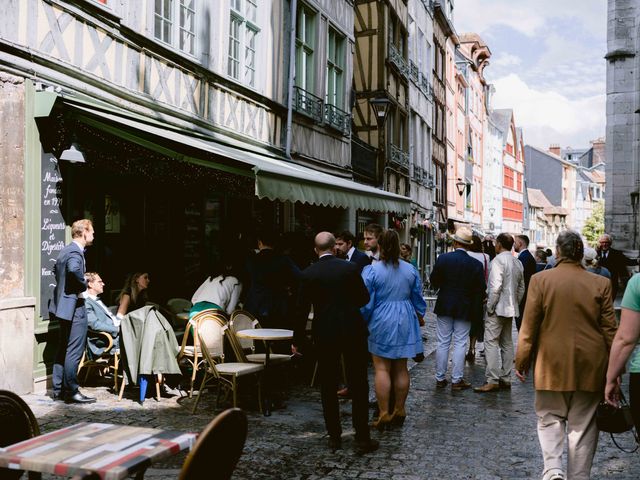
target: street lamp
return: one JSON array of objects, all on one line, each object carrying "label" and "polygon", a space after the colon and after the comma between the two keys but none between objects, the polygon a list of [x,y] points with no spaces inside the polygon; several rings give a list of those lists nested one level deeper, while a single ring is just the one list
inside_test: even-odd
[{"label": "street lamp", "polygon": [[459,194],[461,197],[464,193],[466,189],[467,184],[463,181],[460,178],[456,184],[455,184],[457,188]]},{"label": "street lamp", "polygon": [[391,102],[387,97],[377,97],[369,100],[369,103],[375,114],[377,124],[379,139],[377,173],[378,180],[382,182],[383,190],[385,184],[384,180],[385,154],[385,131],[384,126],[388,113]]}]

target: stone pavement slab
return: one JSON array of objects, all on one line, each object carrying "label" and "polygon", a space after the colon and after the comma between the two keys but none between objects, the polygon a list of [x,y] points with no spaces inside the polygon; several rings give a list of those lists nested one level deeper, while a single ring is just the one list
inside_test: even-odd
[{"label": "stone pavement slab", "polygon": [[[536,419],[533,408],[533,389],[530,381],[524,384],[514,382],[512,390],[480,394],[471,391],[453,392],[449,389],[435,390],[434,369],[434,334],[427,327],[427,359],[411,369],[412,384],[407,406],[408,416],[403,428],[371,434],[382,443],[378,451],[362,456],[354,454],[349,400],[340,402],[343,418],[343,449],[333,454],[328,451],[318,390],[298,381],[290,385],[286,409],[274,410],[272,417],[263,417],[247,396],[242,397],[249,417],[249,433],[243,454],[234,475],[234,479],[382,479],[401,480],[426,479],[527,480],[541,478],[542,460],[536,433]],[[105,387],[83,388],[86,393],[99,397],[96,404],[85,406],[66,405],[41,395],[23,396],[34,411],[43,433],[82,421],[96,421],[137,425],[188,431],[200,431],[215,415],[213,409],[215,394],[205,394],[196,414],[190,414],[194,399],[175,397],[146,401],[142,407],[134,401],[135,391],[121,402]],[[640,455],[622,453],[614,447],[609,437],[601,434],[592,474],[593,479],[637,479],[640,475]],[[177,478],[186,453],[153,465],[144,477],[161,480]],[[484,361],[479,357],[475,365],[467,365],[465,375],[475,386],[484,382]],[[629,446],[629,437],[621,439]],[[60,478],[44,475],[44,479]]]}]

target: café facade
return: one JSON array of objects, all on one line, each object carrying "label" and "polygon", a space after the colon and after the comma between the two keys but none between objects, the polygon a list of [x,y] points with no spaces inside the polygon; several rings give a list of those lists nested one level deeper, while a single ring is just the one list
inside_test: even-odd
[{"label": "caf\u00e9 facade", "polygon": [[[96,233],[95,243],[86,252],[87,269],[98,271],[106,282],[105,302],[112,305],[128,273],[146,271],[151,274],[154,298],[160,302],[172,297],[189,297],[222,255],[253,249],[258,228],[272,228],[283,234],[285,250],[304,259],[310,237],[319,230],[360,230],[371,221],[385,223],[391,214],[405,215],[411,210],[410,198],[354,182],[350,164],[349,95],[336,96],[339,106],[320,100],[321,119],[308,115],[309,100],[322,99],[328,73],[348,92],[351,57],[353,10],[333,1],[308,2],[307,18],[313,14],[316,45],[324,45],[323,35],[334,40],[341,35],[342,75],[325,70],[326,63],[306,66],[318,77],[308,85],[290,85],[288,54],[291,42],[286,33],[291,18],[305,17],[305,11],[290,12],[288,3],[255,6],[261,11],[250,13],[256,2],[223,2],[213,7],[197,1],[179,3],[201,9],[197,29],[184,20],[192,11],[175,12],[181,41],[174,45],[154,30],[170,12],[156,10],[159,2],[29,0],[12,4],[0,22],[0,130],[4,135],[0,148],[0,254],[0,358],[4,365],[0,386],[22,393],[45,389],[57,341],[57,325],[49,319],[47,304],[54,286],[53,266],[59,250],[70,241],[69,227],[76,218],[92,218]],[[229,53],[238,19],[263,36],[254,44],[255,64],[241,66],[255,77],[235,78]],[[198,34],[192,49],[185,43],[191,30]],[[220,15],[233,20],[221,29]],[[240,11],[233,10],[239,3],[248,7]]]}]

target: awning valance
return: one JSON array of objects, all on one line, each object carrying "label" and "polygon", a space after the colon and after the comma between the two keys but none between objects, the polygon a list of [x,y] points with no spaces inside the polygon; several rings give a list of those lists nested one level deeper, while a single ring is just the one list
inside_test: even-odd
[{"label": "awning valance", "polygon": [[[239,175],[253,172],[255,179],[255,194],[260,198],[267,198],[271,200],[298,202],[331,207],[353,208],[374,211],[404,213],[410,212],[411,199],[296,164],[283,157],[261,149],[252,150],[250,144],[244,149],[239,147],[238,142],[234,145],[225,143],[216,138],[182,128],[174,127],[150,118],[105,104],[72,97],[64,97],[62,102],[77,113],[80,119],[99,128],[111,125],[124,127],[124,130],[110,129],[112,133],[130,136],[137,131],[158,137],[236,161]],[[213,168],[222,168],[228,171],[234,171],[233,167],[208,163]]]}]

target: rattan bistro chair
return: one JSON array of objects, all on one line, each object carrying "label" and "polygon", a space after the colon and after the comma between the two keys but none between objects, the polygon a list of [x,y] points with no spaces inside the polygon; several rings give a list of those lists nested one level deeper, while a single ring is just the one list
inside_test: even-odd
[{"label": "rattan bistro chair", "polygon": [[[199,336],[201,333],[206,343],[208,350],[213,357],[224,359],[224,346],[222,326],[226,324],[226,318],[221,310],[215,309],[208,309],[200,312],[189,321],[188,328],[184,335],[178,357],[178,362],[185,361],[190,365],[192,370],[190,383],[189,398],[192,397],[195,379],[198,369],[202,366],[204,359],[200,343]],[[190,346],[188,343],[189,331],[191,331],[193,342]]]},{"label": "rattan bistro chair", "polygon": [[102,337],[106,344],[105,348],[102,354],[96,358],[91,359],[88,354],[88,341],[80,361],[78,368],[78,374],[84,367],[85,373],[83,382],[87,381],[91,369],[99,369],[101,373],[109,370],[113,370],[114,384],[114,391],[118,392],[118,374],[120,355],[119,349],[114,351],[114,344],[113,337],[107,332],[87,330],[87,338],[91,337],[98,338]]},{"label": "rattan bistro chair", "polygon": [[[222,363],[216,363],[212,354],[208,348],[203,348],[206,344],[204,339],[199,332],[200,344],[204,346],[201,350],[206,366],[205,371],[192,412],[195,413],[199,401],[204,390],[211,381],[217,383],[218,387],[214,409],[217,408],[219,398],[222,390],[231,391],[233,400],[233,406],[237,407],[237,378],[260,373],[264,369],[264,365],[260,364],[236,362]],[[262,404],[260,382],[258,379],[258,400],[260,411],[262,411]]]},{"label": "rattan bistro chair", "polygon": [[[257,319],[248,312],[241,310],[237,310],[232,313],[229,323],[229,338],[235,354],[239,361],[244,361],[254,363],[265,363],[265,353],[255,353],[255,342],[251,339],[237,337],[236,333],[241,330],[250,329],[261,328]],[[283,363],[291,360],[291,356],[286,354],[280,354],[272,353],[270,349],[269,359],[271,364]],[[265,349],[270,348],[265,345]]]},{"label": "rattan bistro chair", "polygon": [[248,430],[247,418],[244,412],[237,408],[225,410],[211,421],[199,436],[197,441],[188,455],[180,472],[178,480],[198,480],[202,479],[215,480],[226,480],[230,479],[243,450]]},{"label": "rattan bistro chair", "polygon": [[[12,392],[4,390],[0,390],[0,422],[2,426],[0,429],[0,447],[5,447],[40,435],[40,430],[37,421],[30,408],[19,396]],[[22,477],[24,471],[18,470],[0,469],[0,479],[7,480],[16,480]],[[37,480],[41,479],[41,473],[29,472],[27,477],[31,480]]]}]

